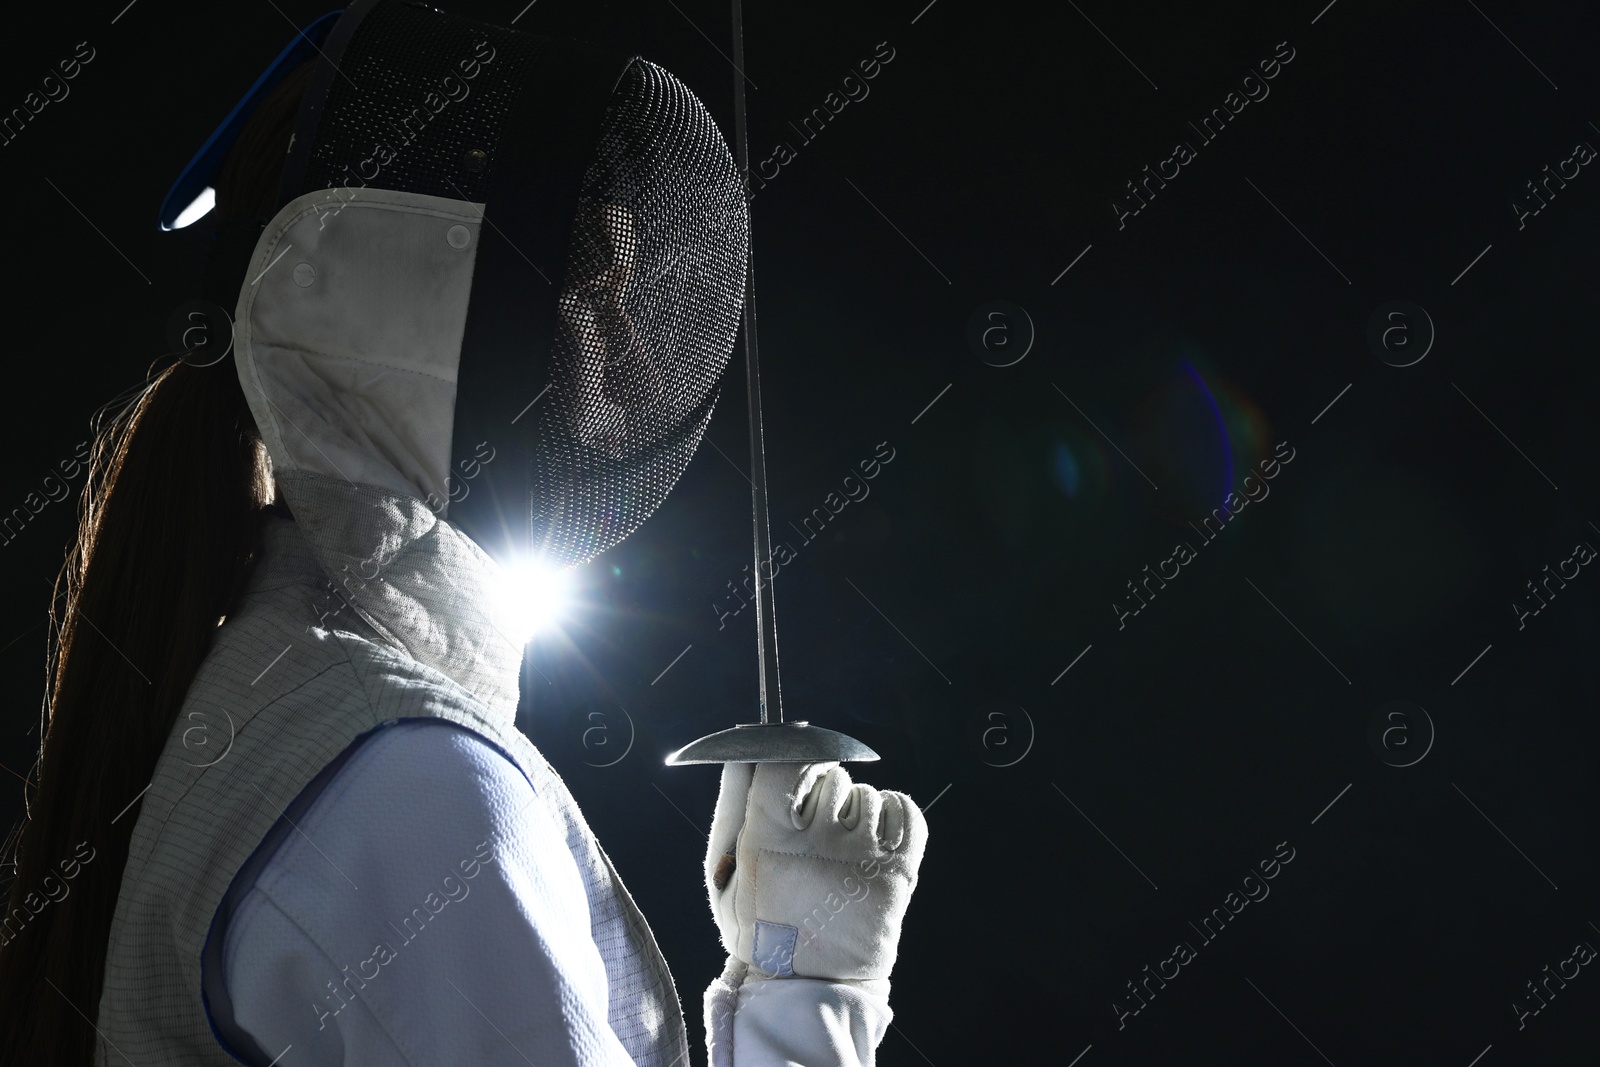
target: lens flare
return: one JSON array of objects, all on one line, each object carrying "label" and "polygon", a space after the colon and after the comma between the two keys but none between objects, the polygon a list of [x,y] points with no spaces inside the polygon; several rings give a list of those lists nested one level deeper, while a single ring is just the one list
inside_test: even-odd
[{"label": "lens flare", "polygon": [[1210,387],[1189,358],[1184,357],[1182,361],[1190,377],[1207,403],[1214,417],[1218,438],[1224,454],[1225,473],[1222,479],[1222,491],[1224,495],[1233,487],[1235,479],[1235,467],[1233,442],[1215,395]]},{"label": "lens flare", "polygon": [[571,571],[535,561],[523,561],[504,568],[502,581],[494,591],[497,613],[505,622],[507,634],[523,642],[551,628],[565,613],[571,582]]},{"label": "lens flare", "polygon": [[1052,470],[1058,487],[1071,499],[1077,496],[1081,478],[1080,466],[1072,451],[1065,442],[1057,441],[1054,445],[1052,456]]}]

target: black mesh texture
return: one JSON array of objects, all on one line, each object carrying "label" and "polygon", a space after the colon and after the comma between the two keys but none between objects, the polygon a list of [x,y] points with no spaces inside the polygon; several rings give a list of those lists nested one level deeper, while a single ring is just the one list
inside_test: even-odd
[{"label": "black mesh texture", "polygon": [[[358,33],[360,47],[347,50],[334,74],[309,157],[303,190],[368,186],[484,203],[504,122],[515,98],[520,78],[536,47],[528,36],[506,28],[444,16],[422,5],[388,3],[375,6],[362,20]],[[478,151],[488,157],[468,157]]]},{"label": "black mesh texture", "polygon": [[[700,101],[675,76],[641,58],[627,65],[609,100],[574,218],[550,358],[550,411],[540,409],[527,503],[529,545],[557,564],[584,563],[629,535],[660,505],[694,455],[713,408],[740,321],[748,245],[748,215],[733,161],[720,132]],[[505,129],[526,72],[539,58],[537,40],[511,29],[461,19],[409,1],[377,4],[366,14],[333,75],[298,192],[334,186],[371,186],[481,203],[514,187],[517,174],[494,175],[502,138],[538,134]],[[476,61],[472,78],[463,77],[462,62]],[[543,353],[547,338],[538,338],[528,347]]]},{"label": "black mesh texture", "polygon": [[594,163],[587,170],[574,223],[559,307],[551,374],[554,410],[542,424],[530,511],[534,545],[560,562],[584,562],[625,538],[657,508],[690,462],[710,417],[741,317],[748,247],[748,214],[731,155],[713,120],[689,89],[662,68],[641,59],[628,65],[609,103]]}]

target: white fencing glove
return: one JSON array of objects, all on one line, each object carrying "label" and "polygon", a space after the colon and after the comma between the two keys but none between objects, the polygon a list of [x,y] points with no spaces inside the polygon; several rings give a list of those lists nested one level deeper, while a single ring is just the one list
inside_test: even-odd
[{"label": "white fencing glove", "polygon": [[901,926],[925,849],[927,828],[923,813],[907,795],[855,783],[838,763],[725,763],[706,858],[707,889],[726,950],[751,969],[750,977],[798,977],[837,981],[887,979],[895,961]]}]

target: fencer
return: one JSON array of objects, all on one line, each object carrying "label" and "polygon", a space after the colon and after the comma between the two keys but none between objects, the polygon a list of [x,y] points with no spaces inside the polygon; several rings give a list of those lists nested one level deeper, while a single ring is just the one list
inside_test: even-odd
[{"label": "fencer", "polygon": [[[515,725],[527,617],[517,577],[530,567],[573,568],[632,534],[674,486],[705,432],[739,323],[749,226],[739,177],[716,125],[684,83],[654,64],[466,19],[409,0],[360,0],[299,32],[186,167],[161,213],[168,227],[205,186],[216,188],[206,292],[232,311],[228,348],[171,359],[97,439],[59,636],[41,757],[0,942],[0,1050],[8,1064],[506,1064],[675,1066],[691,1059],[680,997],[652,932],[558,774]],[[907,795],[855,783],[839,764],[725,764],[704,863],[708,900],[728,958],[701,998],[711,1064],[870,1064],[891,1018],[888,981],[927,839],[926,821]],[[48,887],[81,839],[91,851],[58,898]]]}]

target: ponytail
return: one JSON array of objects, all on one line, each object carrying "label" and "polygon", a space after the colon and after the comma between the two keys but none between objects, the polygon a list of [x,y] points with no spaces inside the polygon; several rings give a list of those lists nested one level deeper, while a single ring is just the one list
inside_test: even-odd
[{"label": "ponytail", "polygon": [[[6,844],[16,860],[0,929],[0,1064],[92,1065],[95,1033],[109,935],[140,802],[188,690],[218,628],[241,591],[258,554],[263,509],[273,498],[270,465],[231,358],[200,366],[184,355],[162,359],[132,401],[96,431],[80,508],[77,538],[58,577],[52,602],[42,743],[24,818]],[[217,183],[219,215],[272,215],[282,154],[311,68],[307,63],[268,96],[246,126]]]}]

